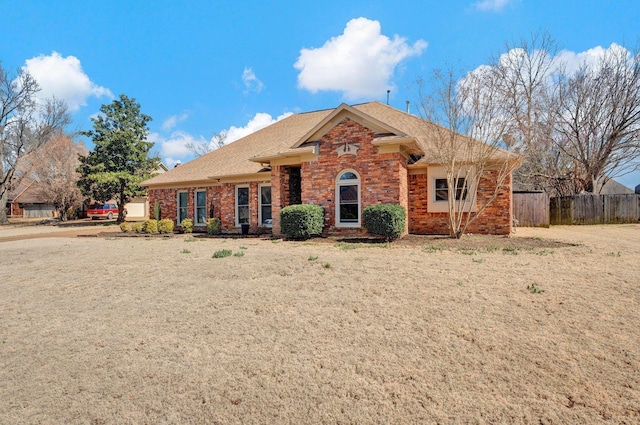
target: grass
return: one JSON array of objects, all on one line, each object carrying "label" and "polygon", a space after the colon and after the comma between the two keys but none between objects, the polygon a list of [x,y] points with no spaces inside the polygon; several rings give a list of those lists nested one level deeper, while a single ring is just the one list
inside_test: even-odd
[{"label": "grass", "polygon": [[318,258],[318,256],[312,256],[314,255],[310,256],[309,255],[308,261],[316,261]]},{"label": "grass", "polygon": [[441,249],[443,248],[436,246],[427,246],[422,249],[422,252],[429,253],[436,253],[443,250]]},{"label": "grass", "polygon": [[357,244],[351,243],[339,242],[334,244],[334,247],[338,248],[342,250],[353,250],[359,248],[359,245]]},{"label": "grass", "polygon": [[520,254],[518,252],[520,248],[516,247],[505,247],[502,249],[503,253],[503,254],[512,255],[516,255]]},{"label": "grass", "polygon": [[330,269],[331,268],[331,264],[329,263],[324,263],[322,267],[326,269]]},{"label": "grass", "polygon": [[226,249],[215,251],[212,257],[213,258],[221,258],[228,257],[232,255],[232,250]]},{"label": "grass", "polygon": [[242,257],[246,254],[245,253],[244,251],[238,251],[233,254],[233,256],[238,257]]},{"label": "grass", "polygon": [[476,253],[477,252],[473,249],[463,248],[459,249],[458,248],[458,252],[464,255],[475,255]]},{"label": "grass", "polygon": [[[534,254],[543,249],[555,249],[553,258],[526,254],[529,240],[485,238],[483,243],[458,245],[449,240],[416,238],[409,247],[394,243],[393,249],[344,251],[332,247],[336,241],[323,240],[317,247],[304,247],[301,242],[270,243],[267,239],[248,241],[209,239],[185,247],[182,236],[160,243],[145,243],[143,238],[122,238],[117,250],[97,250],[106,243],[100,238],[49,239],[1,243],[0,267],[7,276],[0,281],[2,315],[0,375],[1,423],[224,423],[304,423],[586,423],[636,423],[640,404],[638,393],[638,334],[636,258],[640,256],[639,232],[612,233],[610,227],[584,228],[589,237],[585,246],[536,245]],[[114,264],[129,264],[127,279],[111,279],[109,286],[95,280],[95,274],[112,269]],[[224,248],[245,253],[246,258],[205,263],[214,251]],[[501,254],[504,246],[520,247],[518,258]],[[443,246],[442,254],[423,253],[425,245]],[[555,231],[563,239],[576,229],[562,227]],[[474,257],[457,252],[459,246],[476,250]],[[602,261],[608,252],[625,252],[623,256]],[[174,255],[187,248],[194,252],[189,258]],[[487,254],[484,247],[498,245],[497,253]],[[20,277],[29,269],[29,286]],[[486,264],[467,264],[482,257]],[[77,267],[79,261],[92,267]]]},{"label": "grass", "polygon": [[534,284],[536,283],[533,283],[529,285],[528,284],[527,288],[531,293],[538,294],[545,292],[543,289],[541,289]]},{"label": "grass", "polygon": [[552,250],[544,249],[535,253],[536,255],[541,256],[553,255],[554,253],[554,251]]},{"label": "grass", "polygon": [[190,254],[191,252],[191,251],[187,249],[184,249],[180,252],[183,254]]}]

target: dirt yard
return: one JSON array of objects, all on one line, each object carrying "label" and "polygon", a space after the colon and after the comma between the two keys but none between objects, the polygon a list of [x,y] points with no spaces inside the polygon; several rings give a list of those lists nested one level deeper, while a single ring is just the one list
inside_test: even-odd
[{"label": "dirt yard", "polygon": [[[62,231],[55,237],[41,238],[20,228],[0,227],[0,424],[411,424],[416,423],[601,424],[640,424],[640,225],[521,228],[513,238],[469,237],[460,241],[416,236],[389,246],[324,240],[300,242],[259,239],[209,239],[186,236],[139,238],[116,237],[97,227]],[[227,249],[234,255],[213,259],[214,253]]]}]

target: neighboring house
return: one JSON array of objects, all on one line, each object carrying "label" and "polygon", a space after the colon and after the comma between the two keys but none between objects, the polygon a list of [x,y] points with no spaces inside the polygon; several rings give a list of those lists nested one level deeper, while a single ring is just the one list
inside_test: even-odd
[{"label": "neighboring house", "polygon": [[[151,213],[150,207],[149,200],[147,196],[132,198],[129,203],[125,204],[125,208],[127,211],[127,219],[139,219],[148,218]],[[168,171],[168,168],[161,162],[160,162],[157,169],[152,173],[155,175],[164,173]]]},{"label": "neighboring house", "polygon": [[618,182],[610,178],[603,186],[599,184],[598,191],[595,192],[603,195],[624,194],[633,194],[634,190],[625,186]]},{"label": "neighboring house", "polygon": [[[366,234],[362,224],[363,207],[384,203],[401,204],[407,211],[407,232],[417,234],[448,234],[445,168],[426,157],[434,124],[378,102],[372,102],[353,106],[342,104],[337,108],[293,115],[221,148],[143,182],[148,189],[150,204],[159,203],[163,218],[171,218],[179,225],[183,218],[193,218],[196,226],[204,226],[208,217],[220,218],[223,232],[239,232],[241,224],[249,223],[253,232],[260,227],[272,227],[273,234],[281,234],[279,213],[283,207],[300,203],[322,205],[325,210],[325,234]],[[508,178],[491,205],[468,227],[467,232],[505,235],[511,233],[512,223],[511,178]],[[493,193],[495,184],[489,177],[479,182],[475,200],[478,205]]]},{"label": "neighboring house", "polygon": [[7,209],[8,217],[41,218],[49,218],[57,216],[57,211],[53,205],[42,200],[39,194],[38,182],[34,179],[28,178],[24,178],[16,188],[9,195]]}]

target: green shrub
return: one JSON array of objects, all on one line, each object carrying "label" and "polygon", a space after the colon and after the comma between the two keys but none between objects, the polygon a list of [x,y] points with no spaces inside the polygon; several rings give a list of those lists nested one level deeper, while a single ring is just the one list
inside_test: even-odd
[{"label": "green shrub", "polygon": [[321,234],[324,226],[324,209],[317,205],[306,204],[304,205],[294,205],[283,208],[280,213],[281,221],[281,230],[289,239],[304,239],[312,236]]},{"label": "green shrub", "polygon": [[149,234],[153,234],[158,233],[158,221],[154,219],[150,219],[146,221],[145,220],[143,227],[144,232]]},{"label": "green shrub", "polygon": [[139,222],[135,222],[131,224],[131,230],[136,233],[141,233],[143,230],[143,223]]},{"label": "green shrub", "polygon": [[122,222],[121,224],[120,222],[120,228],[122,232],[127,233],[132,231],[130,223],[126,222]]},{"label": "green shrub", "polygon": [[219,250],[215,252],[214,253],[212,257],[213,258],[221,258],[228,257],[232,255],[232,250],[226,249],[222,249],[224,250]]},{"label": "green shrub", "polygon": [[207,229],[207,234],[210,235],[215,235],[220,233],[220,220],[217,218],[209,218],[206,225]]},{"label": "green shrub", "polygon": [[363,224],[369,234],[373,235],[382,236],[385,240],[390,241],[398,238],[403,234],[405,229],[406,215],[404,207],[396,204],[382,204],[365,207],[363,210]]},{"label": "green shrub", "polygon": [[158,223],[158,229],[159,233],[172,233],[174,229],[174,224],[172,220],[170,219],[161,219]]},{"label": "green shrub", "polygon": [[184,233],[192,233],[193,231],[193,220],[188,218],[182,220],[181,225],[182,229]]}]

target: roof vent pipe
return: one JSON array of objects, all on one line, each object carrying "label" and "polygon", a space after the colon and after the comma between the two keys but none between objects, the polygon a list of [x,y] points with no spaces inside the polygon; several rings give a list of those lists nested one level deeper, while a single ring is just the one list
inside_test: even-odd
[{"label": "roof vent pipe", "polygon": [[388,88],[387,93],[387,100],[386,104],[389,105],[389,99],[390,91]]},{"label": "roof vent pipe", "polygon": [[408,99],[406,102],[406,113],[410,113],[410,102]]}]

